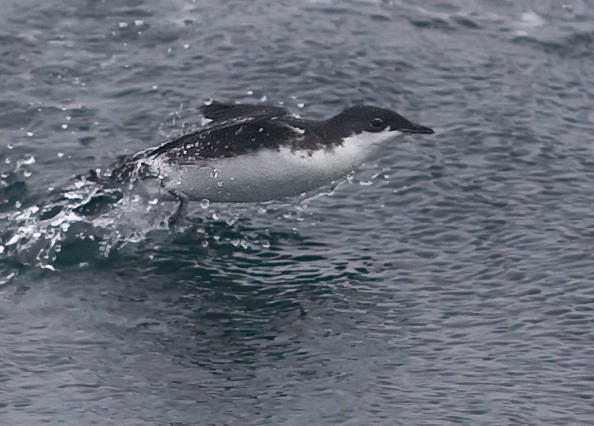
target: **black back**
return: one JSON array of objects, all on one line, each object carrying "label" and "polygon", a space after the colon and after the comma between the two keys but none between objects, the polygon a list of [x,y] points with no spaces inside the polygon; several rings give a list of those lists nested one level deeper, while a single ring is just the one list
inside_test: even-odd
[{"label": "black back", "polygon": [[180,137],[173,141],[164,144],[150,152],[146,156],[153,156],[166,155],[170,161],[179,164],[193,164],[202,159],[222,158],[244,154],[264,148],[271,149],[277,149],[281,146],[289,146],[297,148],[314,148],[313,142],[318,142],[313,130],[315,122],[308,120],[302,120],[288,115],[288,111],[279,107],[264,105],[234,104],[226,104],[214,102],[209,105],[205,105],[200,109],[205,117],[214,121],[196,131]]}]

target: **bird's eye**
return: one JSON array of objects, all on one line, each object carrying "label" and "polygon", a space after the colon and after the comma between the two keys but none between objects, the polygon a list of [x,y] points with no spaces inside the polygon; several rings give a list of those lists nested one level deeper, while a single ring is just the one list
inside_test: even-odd
[{"label": "bird's eye", "polygon": [[382,119],[378,118],[374,118],[371,122],[371,125],[374,129],[379,130],[384,128],[384,122]]}]

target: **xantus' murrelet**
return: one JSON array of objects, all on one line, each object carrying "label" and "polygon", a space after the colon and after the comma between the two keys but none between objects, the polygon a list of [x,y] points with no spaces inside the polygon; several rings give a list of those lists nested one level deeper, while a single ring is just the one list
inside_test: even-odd
[{"label": "xantus' murrelet", "polygon": [[179,207],[170,219],[173,224],[185,216],[188,201],[208,199],[213,202],[253,202],[284,198],[306,192],[343,177],[360,165],[376,150],[381,143],[403,133],[433,134],[432,129],[413,123],[391,110],[367,105],[354,106],[327,120],[320,121],[297,118],[282,108],[268,105],[228,104],[213,102],[200,108],[204,116],[212,121],[202,128],[154,148],[150,148],[131,156],[124,157],[115,165],[108,179],[100,178],[92,172],[92,180],[128,183],[167,192],[181,201]]}]

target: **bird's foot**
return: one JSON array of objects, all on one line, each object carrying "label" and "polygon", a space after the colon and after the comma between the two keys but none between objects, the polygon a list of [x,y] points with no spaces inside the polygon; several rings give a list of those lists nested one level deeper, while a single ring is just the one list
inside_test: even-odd
[{"label": "bird's foot", "polygon": [[179,224],[187,215],[187,209],[189,202],[189,198],[186,194],[176,191],[172,190],[168,192],[179,200],[179,204],[176,210],[173,214],[168,220],[170,226],[175,226]]}]

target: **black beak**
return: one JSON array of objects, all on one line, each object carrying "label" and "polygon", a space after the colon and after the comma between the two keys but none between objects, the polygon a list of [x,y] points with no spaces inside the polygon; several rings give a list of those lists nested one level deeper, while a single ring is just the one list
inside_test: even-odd
[{"label": "black beak", "polygon": [[433,129],[427,127],[412,123],[409,123],[404,127],[395,130],[405,133],[430,134],[434,134],[435,133]]}]

